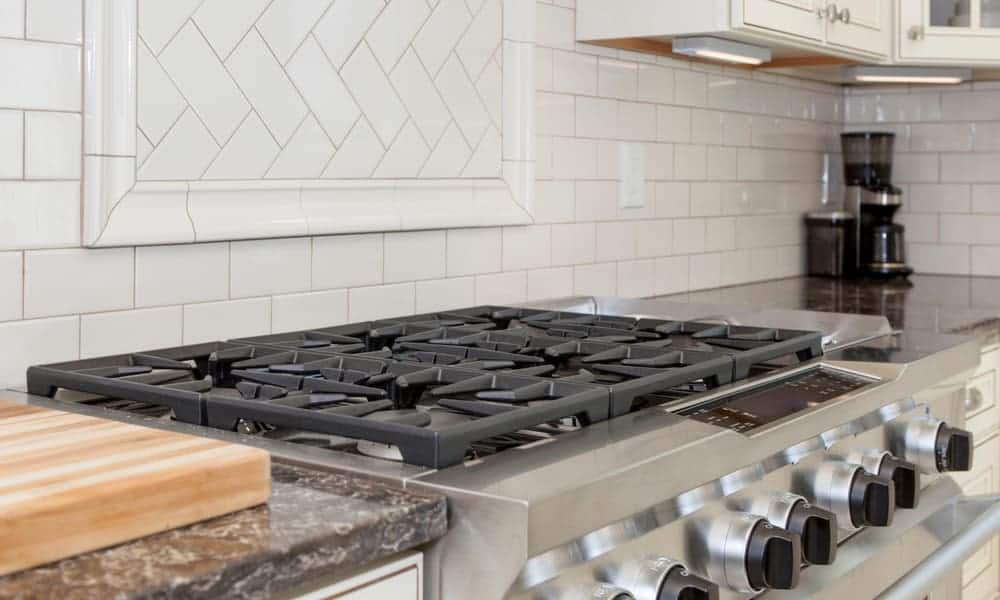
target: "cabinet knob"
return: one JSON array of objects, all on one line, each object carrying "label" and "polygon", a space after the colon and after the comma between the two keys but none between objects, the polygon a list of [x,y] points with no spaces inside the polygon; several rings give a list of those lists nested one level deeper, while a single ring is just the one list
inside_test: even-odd
[{"label": "cabinet knob", "polygon": [[829,22],[834,23],[838,20],[840,16],[840,12],[837,7],[835,3],[831,4],[828,4],[826,8],[826,13],[825,15]]},{"label": "cabinet knob", "polygon": [[982,390],[973,387],[969,389],[965,404],[966,411],[970,413],[975,411],[983,407],[985,403],[985,399]]},{"label": "cabinet knob", "polygon": [[839,18],[845,25],[849,25],[851,22],[851,12],[849,8],[846,8],[839,12]]},{"label": "cabinet knob", "polygon": [[910,28],[908,32],[908,36],[910,40],[914,41],[918,41],[923,39],[925,34],[923,26],[915,25]]}]

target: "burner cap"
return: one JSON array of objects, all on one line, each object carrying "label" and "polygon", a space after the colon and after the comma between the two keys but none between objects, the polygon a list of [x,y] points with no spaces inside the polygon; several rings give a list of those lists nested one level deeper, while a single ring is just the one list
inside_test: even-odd
[{"label": "burner cap", "polygon": [[403,462],[403,458],[401,452],[397,446],[393,445],[361,440],[359,440],[356,445],[357,451],[361,454],[372,457],[398,462]]}]

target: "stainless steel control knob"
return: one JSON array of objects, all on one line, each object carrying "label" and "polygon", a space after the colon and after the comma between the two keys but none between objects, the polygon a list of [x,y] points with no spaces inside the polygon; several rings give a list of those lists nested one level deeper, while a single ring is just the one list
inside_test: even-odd
[{"label": "stainless steel control knob", "polygon": [[973,450],[973,436],[971,432],[951,427],[944,422],[929,416],[908,421],[897,434],[894,441],[893,453],[919,466],[922,471],[929,474],[968,471],[972,468]]},{"label": "stainless steel control knob", "polygon": [[620,570],[615,582],[630,591],[635,600],[719,600],[719,586],[692,573],[680,562],[665,557],[651,557]]},{"label": "stainless steel control knob", "polygon": [[774,526],[763,517],[744,513],[728,513],[713,517],[701,528],[704,546],[703,550],[707,558],[705,566],[710,579],[740,593],[757,593],[769,589],[791,589],[798,585],[802,556],[801,539],[799,535]]},{"label": "stainless steel control knob", "polygon": [[811,496],[814,503],[834,513],[843,527],[858,528],[868,526],[884,527],[891,524],[895,507],[895,490],[892,484],[867,471],[861,465],[840,461],[828,461],[821,464],[806,478],[807,484],[804,492]]},{"label": "stainless steel control knob", "polygon": [[921,486],[920,470],[917,465],[897,458],[888,452],[876,450],[860,450],[852,453],[848,458],[848,462],[862,465],[866,471],[876,474],[881,480],[893,483],[895,496],[895,504],[897,508],[914,509],[918,505]]},{"label": "stainless steel control knob", "polygon": [[807,564],[822,565],[832,564],[836,556],[838,527],[836,515],[830,511],[809,503],[807,499],[800,495],[783,492],[774,492],[735,500],[734,507],[747,513],[762,515],[774,526],[787,530],[800,536],[802,549],[802,558]]}]

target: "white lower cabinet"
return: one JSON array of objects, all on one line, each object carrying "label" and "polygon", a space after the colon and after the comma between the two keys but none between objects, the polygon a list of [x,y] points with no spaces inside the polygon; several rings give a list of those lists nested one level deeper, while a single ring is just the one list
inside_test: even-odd
[{"label": "white lower cabinet", "polygon": [[[980,368],[968,384],[966,428],[974,433],[975,450],[972,472],[956,474],[956,479],[968,495],[1000,494],[1000,387],[997,382],[1000,375],[1000,348],[992,348],[984,353]],[[963,600],[997,600],[1000,596],[1000,535],[972,556],[963,566]]]},{"label": "white lower cabinet", "polygon": [[293,600],[423,600],[423,559],[421,553],[410,553],[399,559],[375,568],[355,576],[294,597]]}]

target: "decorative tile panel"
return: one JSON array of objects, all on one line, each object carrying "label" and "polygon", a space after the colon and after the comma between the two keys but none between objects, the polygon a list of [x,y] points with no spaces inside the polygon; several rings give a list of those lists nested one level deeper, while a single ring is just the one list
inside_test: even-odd
[{"label": "decorative tile panel", "polygon": [[[534,104],[532,27],[516,19],[534,20],[533,0],[198,0],[85,0],[85,122],[104,137],[85,135],[87,173],[93,181],[85,181],[84,245],[103,246],[142,242],[143,234],[120,229],[137,225],[152,200],[169,188],[171,206],[184,208],[191,231],[149,233],[159,241],[206,241],[230,230],[235,239],[263,237],[281,232],[338,233],[357,230],[406,229],[413,221],[428,226],[517,224],[530,222],[530,192],[533,188],[533,119],[524,120],[523,108]],[[274,224],[243,217],[243,228],[203,220],[227,217],[226,206],[275,219],[276,211],[266,205],[269,197],[300,198],[309,190],[311,198]],[[393,214],[384,214],[386,201],[396,207]],[[364,196],[371,200],[372,212],[365,210]],[[182,225],[180,213],[169,220]],[[342,219],[331,218],[342,208]]]}]

